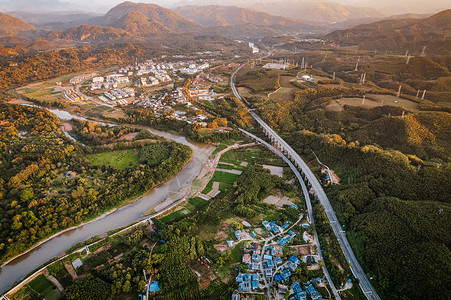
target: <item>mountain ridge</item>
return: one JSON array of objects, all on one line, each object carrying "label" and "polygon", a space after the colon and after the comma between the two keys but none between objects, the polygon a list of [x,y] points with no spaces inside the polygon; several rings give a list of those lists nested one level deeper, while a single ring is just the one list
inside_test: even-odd
[{"label": "mountain ridge", "polygon": [[17,35],[18,33],[32,30],[36,29],[35,27],[19,19],[3,13],[0,13],[0,36],[6,36]]},{"label": "mountain ridge", "polygon": [[388,19],[368,24],[363,24],[347,29],[334,31],[324,36],[324,38],[332,41],[342,46],[358,45],[361,50],[380,50],[400,52],[409,50],[410,54],[420,54],[424,46],[427,47],[429,52],[436,54],[443,54],[450,51],[451,45],[451,41],[445,37],[451,36],[451,9],[448,9],[423,19]]}]

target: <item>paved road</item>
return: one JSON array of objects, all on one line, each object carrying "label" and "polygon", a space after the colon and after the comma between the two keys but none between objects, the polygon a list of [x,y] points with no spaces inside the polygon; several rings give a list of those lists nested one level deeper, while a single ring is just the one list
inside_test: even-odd
[{"label": "paved road", "polygon": [[[318,180],[311,170],[298,154],[294,151],[290,145],[286,142],[269,126],[256,114],[252,110],[248,110],[257,122],[258,122],[265,132],[278,147],[284,151],[287,155],[304,174],[307,180],[310,184],[320,202],[323,206],[335,235],[350,266],[353,275],[359,280],[359,284],[363,292],[368,299],[373,299],[378,300],[380,299],[363,270],[356,258],[348,241],[345,232],[339,222],[327,196]],[[244,65],[242,65],[232,74],[230,84],[234,95],[245,105],[246,105],[237,90],[235,86],[234,80],[237,73]],[[310,220],[313,221],[310,208],[309,212]]]},{"label": "paved road", "polygon": [[[240,129],[241,132],[255,140],[261,144],[265,146],[271,151],[282,158],[288,165],[294,173],[300,184],[302,188],[308,212],[309,219],[311,224],[312,228],[314,228],[315,241],[319,258],[324,261],[322,254],[316,229],[314,225],[314,222],[311,202],[307,187],[300,173],[294,164],[279,150],[270,144],[256,136],[242,129]],[[337,290],[334,285],[326,266],[323,266],[322,269],[336,299],[339,300],[341,299]],[[265,240],[265,244],[263,250],[266,248],[267,242],[277,236],[283,234],[280,233]],[[302,215],[297,222],[284,232],[286,232],[300,222],[303,216]],[[269,288],[265,279],[265,285]]]}]

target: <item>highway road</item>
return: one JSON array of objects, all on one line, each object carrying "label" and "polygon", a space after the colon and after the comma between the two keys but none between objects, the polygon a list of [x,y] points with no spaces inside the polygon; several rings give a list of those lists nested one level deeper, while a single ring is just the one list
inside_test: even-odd
[{"label": "highway road", "polygon": [[[264,131],[277,146],[294,162],[297,167],[301,169],[307,180],[310,184],[321,204],[323,205],[324,209],[334,233],[350,266],[350,268],[353,274],[358,280],[362,291],[369,300],[378,300],[380,299],[355,256],[346,236],[345,232],[340,224],[329,200],[321,185],[316,177],[307,165],[291,146],[284,140],[268,125],[253,111],[249,109],[238,92],[235,85],[235,76],[244,65],[240,65],[231,76],[230,83],[233,93],[246,107],[255,120],[257,121]],[[312,223],[313,220],[310,207],[309,212],[310,219]]]},{"label": "highway road", "polygon": [[[267,147],[271,151],[280,157],[286,162],[293,172],[298,180],[302,188],[307,208],[309,218],[311,226],[314,230],[315,241],[319,258],[324,261],[321,250],[317,232],[314,223],[312,208],[311,202],[307,187],[301,175],[296,167],[281,151],[265,141],[258,137],[240,128],[239,130],[246,135],[251,138],[255,140],[259,143]],[[325,265],[322,269],[336,299],[339,300],[341,299],[337,290]],[[295,224],[294,224],[288,229],[280,233],[265,240],[265,244],[263,250],[265,249],[268,242],[269,241],[285,232],[287,232],[296,225],[300,222],[303,216],[300,217]],[[264,279],[265,283],[265,286],[269,289],[266,279]],[[263,256],[264,251],[262,251],[262,256]]]}]

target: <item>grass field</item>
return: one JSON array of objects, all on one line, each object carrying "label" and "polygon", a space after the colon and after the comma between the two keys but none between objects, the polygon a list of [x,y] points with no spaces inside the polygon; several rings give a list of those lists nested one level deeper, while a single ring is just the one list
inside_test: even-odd
[{"label": "grass field", "polygon": [[261,153],[261,149],[258,147],[253,147],[251,148],[245,148],[233,150],[227,152],[222,155],[220,159],[220,162],[230,163],[238,166],[244,161],[249,163],[249,164],[253,162],[260,157]]},{"label": "grass field", "polygon": [[198,197],[194,197],[196,198],[192,198],[187,201],[192,205],[197,208],[201,207],[207,203],[207,201]]},{"label": "grass field", "polygon": [[294,98],[294,92],[297,90],[295,89],[284,87],[280,87],[276,92],[272,93],[271,93],[269,98],[272,100],[281,101],[292,101]]},{"label": "grass field", "polygon": [[87,159],[94,165],[98,166],[107,165],[114,167],[117,169],[122,170],[127,168],[131,165],[135,165],[139,163],[138,153],[138,149],[127,149],[125,150],[121,150],[105,152],[87,155]]},{"label": "grass field", "polygon": [[57,289],[52,282],[48,280],[45,276],[41,274],[35,279],[28,284],[30,288],[40,294],[44,299],[49,300],[56,300],[61,298],[61,294]]},{"label": "grass field", "polygon": [[238,178],[241,175],[232,174],[224,172],[218,171],[216,171],[213,175],[212,179],[210,181],[202,192],[202,193],[206,194],[210,192],[212,190],[213,182],[220,182],[220,190],[224,190],[229,186],[233,184]]}]

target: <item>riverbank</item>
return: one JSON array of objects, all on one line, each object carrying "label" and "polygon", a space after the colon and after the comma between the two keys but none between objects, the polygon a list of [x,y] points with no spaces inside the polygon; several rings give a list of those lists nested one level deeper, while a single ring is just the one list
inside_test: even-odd
[{"label": "riverbank", "polygon": [[9,259],[0,266],[0,268],[5,266],[12,261],[28,253],[34,249],[60,235],[66,232],[77,229],[91,223],[101,219],[113,213],[119,209],[135,202],[144,196],[148,194],[154,189],[162,185],[176,176],[179,172],[185,168],[188,163],[192,160],[194,155],[191,148],[191,153],[189,159],[186,160],[177,173],[163,182],[159,184],[154,186],[147,190],[132,196],[119,203],[113,208],[105,212],[100,212],[103,213],[99,216],[97,215],[92,217],[93,219],[89,220],[73,226],[65,229],[54,234],[38,242],[25,251]]},{"label": "riverbank", "polygon": [[[119,206],[104,212],[101,216],[96,216],[92,219],[51,235],[20,254],[8,259],[7,264],[3,264],[0,270],[0,291],[5,291],[32,271],[38,268],[51,259],[58,256],[72,246],[96,236],[100,235],[143,219],[143,213],[162,202],[169,196],[184,186],[190,185],[200,172],[202,167],[208,159],[215,148],[212,144],[200,143],[191,140],[184,136],[156,130],[147,126],[131,124],[130,125],[145,129],[154,134],[175,142],[188,146],[192,149],[190,159],[185,162],[180,171],[171,178],[147,191],[130,199]],[[28,105],[27,101],[19,100],[11,102],[15,104]],[[65,111],[64,118],[72,115]],[[104,119],[92,121],[105,123]]]}]

